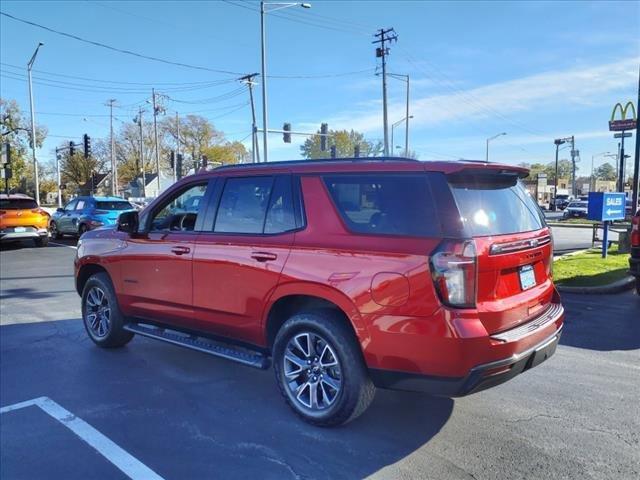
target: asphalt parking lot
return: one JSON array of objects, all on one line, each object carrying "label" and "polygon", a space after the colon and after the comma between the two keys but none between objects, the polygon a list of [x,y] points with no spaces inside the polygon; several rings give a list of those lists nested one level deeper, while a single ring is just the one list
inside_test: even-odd
[{"label": "asphalt parking lot", "polygon": [[265,372],[144,338],[137,338],[120,350],[97,349],[86,336],[80,319],[79,300],[73,285],[73,241],[40,249],[5,245],[0,250],[0,430],[0,477],[10,479],[59,478],[128,478],[186,479],[233,478],[347,478],[518,479],[522,478],[635,479],[640,477],[640,299],[633,292],[604,296],[565,295],[563,299],[567,313],[565,330],[555,357],[544,364],[499,387],[457,400],[379,390],[371,408],[355,422],[334,430],[308,426],[292,414],[280,397],[271,370]]}]

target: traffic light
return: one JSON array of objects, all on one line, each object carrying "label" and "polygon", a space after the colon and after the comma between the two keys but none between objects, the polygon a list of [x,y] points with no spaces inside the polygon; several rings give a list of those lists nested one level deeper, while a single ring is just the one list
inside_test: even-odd
[{"label": "traffic light", "polygon": [[322,123],[321,125],[320,134],[321,132],[320,141],[320,147],[321,151],[326,151],[327,147],[327,143],[328,125],[327,123]]},{"label": "traffic light", "polygon": [[175,151],[173,150],[171,150],[170,155],[170,163],[171,169],[174,169],[175,167]]},{"label": "traffic light", "polygon": [[331,156],[331,158],[336,158],[337,154],[337,150],[336,145],[332,145],[330,148]]},{"label": "traffic light", "polygon": [[7,143],[2,144],[2,149],[1,162],[4,168],[8,168],[8,166],[11,162],[11,147],[10,143],[6,142]]},{"label": "traffic light", "polygon": [[360,146],[361,145],[357,144],[354,147],[354,156],[355,158],[359,158],[360,156]]},{"label": "traffic light", "polygon": [[84,134],[83,138],[84,154],[85,159],[87,159],[91,157],[91,140],[88,134]]},{"label": "traffic light", "polygon": [[74,156],[75,154],[75,145],[73,141],[70,141],[69,144],[69,153],[70,157]]},{"label": "traffic light", "polygon": [[208,164],[208,157],[206,155],[202,155],[202,168],[206,168]]},{"label": "traffic light", "polygon": [[283,139],[284,143],[291,143],[291,124],[289,123],[284,123],[283,128],[284,133],[283,134]]}]

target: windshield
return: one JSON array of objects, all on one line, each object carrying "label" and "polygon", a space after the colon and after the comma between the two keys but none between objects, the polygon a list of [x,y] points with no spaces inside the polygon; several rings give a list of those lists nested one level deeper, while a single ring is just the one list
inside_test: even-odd
[{"label": "windshield", "polygon": [[568,208],[587,208],[588,205],[587,202],[573,202],[569,204]]},{"label": "windshield", "polygon": [[129,202],[123,201],[97,201],[96,204],[96,208],[100,210],[128,210],[134,208]]},{"label": "windshield", "polygon": [[496,175],[485,175],[481,176],[461,175],[450,180],[450,186],[458,206],[463,224],[472,236],[484,236],[517,233],[537,230],[543,228],[545,224],[541,211],[522,184],[514,178]]},{"label": "windshield", "polygon": [[16,210],[27,209],[34,209],[39,208],[35,200],[29,199],[0,199],[0,209]]}]

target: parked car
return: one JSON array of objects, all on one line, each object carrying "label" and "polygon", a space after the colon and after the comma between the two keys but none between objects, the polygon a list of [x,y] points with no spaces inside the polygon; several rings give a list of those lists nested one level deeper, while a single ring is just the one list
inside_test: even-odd
[{"label": "parked car", "polygon": [[50,226],[51,235],[55,238],[60,238],[64,235],[73,235],[80,236],[87,231],[103,226],[114,225],[120,214],[127,211],[131,211],[136,208],[127,201],[118,197],[105,197],[81,196],[72,200],[63,208],[58,208],[51,219]]},{"label": "parked car", "polygon": [[49,214],[39,206],[33,198],[23,194],[0,194],[0,242],[6,242],[32,239],[37,247],[42,247],[47,246],[49,238],[48,233]]},{"label": "parked car", "polygon": [[142,212],[122,213],[116,228],[87,232],[79,241],[75,264],[76,288],[81,297],[83,322],[90,339],[100,347],[123,347],[137,334],[198,350],[256,367],[267,368],[273,363],[276,381],[286,402],[302,418],[317,425],[339,425],[362,414],[374,398],[375,386],[460,397],[502,383],[544,361],[554,353],[562,328],[564,312],[552,280],[552,241],[543,215],[519,180],[528,174],[525,168],[482,162],[421,162],[404,159],[345,159],[227,166],[186,177],[172,186]]},{"label": "parked car", "polygon": [[629,259],[630,269],[630,274],[634,276],[636,280],[636,291],[639,296],[640,294],[640,209],[638,209],[632,219],[632,229],[630,242],[631,244],[631,254]]},{"label": "parked car", "polygon": [[550,202],[550,208],[553,209],[553,204],[557,205],[557,209],[560,210],[564,210],[573,199],[573,196],[566,194],[558,194],[556,198],[552,198]]},{"label": "parked car", "polygon": [[568,205],[564,211],[563,216],[565,219],[572,218],[586,218],[588,210],[588,201],[571,201]]}]

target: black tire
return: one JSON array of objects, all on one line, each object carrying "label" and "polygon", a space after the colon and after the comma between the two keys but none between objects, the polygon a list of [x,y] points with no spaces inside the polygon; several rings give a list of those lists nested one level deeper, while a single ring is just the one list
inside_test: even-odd
[{"label": "black tire", "polygon": [[[105,348],[111,348],[122,347],[133,338],[134,334],[124,329],[124,317],[120,311],[112,284],[108,274],[103,272],[92,275],[84,286],[82,297],[82,311],[83,323],[90,338],[96,345]],[[104,315],[106,307],[110,310],[107,319],[100,312],[101,307]],[[97,308],[91,304],[100,304]],[[102,292],[102,298],[98,292]]]},{"label": "black tire", "polygon": [[57,225],[55,221],[51,221],[49,229],[52,237],[57,240],[62,238],[62,233],[60,233],[57,227]]},{"label": "black tire", "polygon": [[[297,314],[287,320],[277,333],[273,347],[273,361],[276,381],[284,398],[297,415],[309,423],[319,426],[335,426],[344,424],[355,419],[369,407],[375,395],[375,388],[369,377],[362,353],[354,335],[344,318],[329,310],[315,310]],[[285,355],[295,339],[308,334],[322,341],[331,348],[331,353],[335,352],[339,374],[340,387],[331,401],[330,394],[325,397],[324,385],[330,385],[323,380],[317,380],[318,376],[310,377],[316,373],[309,373],[312,366],[293,380],[287,381],[285,371],[288,367],[285,363]],[[319,398],[327,403],[322,409],[316,401],[317,408],[310,407],[297,398],[293,389],[297,387],[297,392],[302,393],[305,389],[304,385],[314,383],[323,388]],[[309,354],[313,356],[312,349],[308,348]],[[313,391],[309,386],[309,398]],[[330,375],[325,370],[323,375]],[[304,354],[304,350],[298,350]]]},{"label": "black tire", "polygon": [[81,237],[84,233],[88,231],[88,227],[86,224],[82,223],[81,223],[78,228],[78,237]]},{"label": "black tire", "polygon": [[48,246],[49,241],[49,237],[47,236],[43,236],[34,240],[35,246],[39,248]]}]

